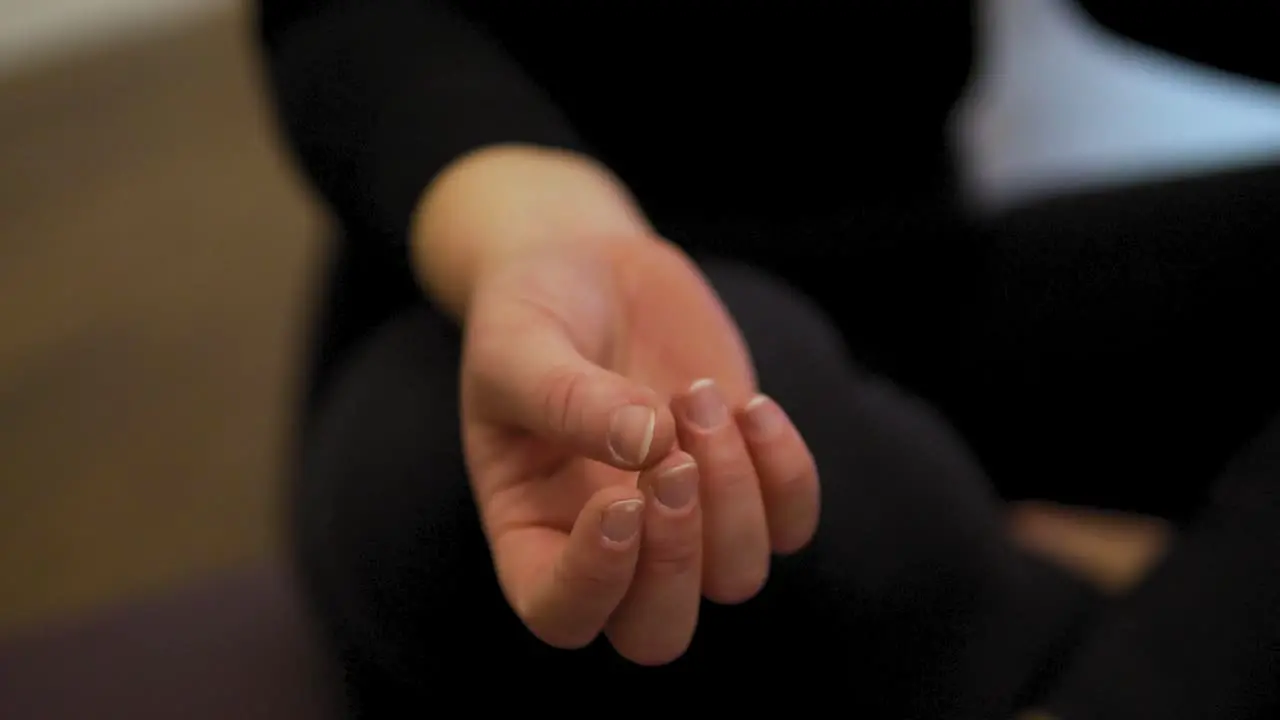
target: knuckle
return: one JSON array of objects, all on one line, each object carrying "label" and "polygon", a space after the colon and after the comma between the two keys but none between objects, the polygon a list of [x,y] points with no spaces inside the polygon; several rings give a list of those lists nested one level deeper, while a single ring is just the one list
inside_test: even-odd
[{"label": "knuckle", "polygon": [[564,597],[587,602],[607,596],[622,587],[629,581],[632,567],[620,565],[616,562],[609,562],[615,558],[609,557],[590,562],[575,563],[573,567],[560,570],[556,579]]},{"label": "knuckle", "polygon": [[566,584],[570,591],[582,597],[599,597],[606,593],[616,590],[628,581],[630,572],[609,563],[600,563],[578,570],[576,577]]},{"label": "knuckle", "polygon": [[566,431],[580,424],[576,414],[582,406],[581,399],[586,390],[588,379],[587,374],[581,370],[567,367],[554,367],[544,375],[538,389],[542,402],[543,417],[548,426]]},{"label": "knuckle", "polygon": [[760,486],[754,468],[746,458],[744,454],[720,458],[713,462],[709,463],[710,468],[706,473],[706,482],[712,487],[721,492],[741,492],[752,491]]},{"label": "knuckle", "polygon": [[696,538],[691,535],[687,537],[672,538],[661,541],[647,543],[644,547],[641,560],[644,564],[647,572],[660,577],[668,577],[685,575],[698,569],[700,562],[700,548]]}]

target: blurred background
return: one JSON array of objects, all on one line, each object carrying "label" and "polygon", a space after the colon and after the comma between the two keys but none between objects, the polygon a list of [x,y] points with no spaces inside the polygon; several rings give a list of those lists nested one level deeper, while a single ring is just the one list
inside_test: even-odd
[{"label": "blurred background", "polygon": [[274,140],[259,85],[246,4],[233,0],[0,0],[0,427],[0,633],[48,622],[269,555],[278,544],[277,508],[310,271],[322,235]]}]

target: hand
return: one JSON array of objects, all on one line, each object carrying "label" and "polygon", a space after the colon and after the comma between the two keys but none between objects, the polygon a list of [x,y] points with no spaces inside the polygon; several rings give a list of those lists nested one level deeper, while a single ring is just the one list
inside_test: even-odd
[{"label": "hand", "polygon": [[748,353],[732,321],[695,266],[676,249],[657,239],[636,239],[573,243],[531,251],[492,268],[478,279],[467,316],[462,375],[463,437],[471,478],[501,584],[510,604],[533,632],[552,645],[569,648],[587,645],[603,630],[621,654],[639,663],[656,664],[676,659],[687,648],[695,628],[701,595],[720,602],[741,602],[755,594],[767,577],[770,551],[798,550],[813,535],[818,515],[817,478],[810,455],[798,433],[772,401],[757,397]]}]

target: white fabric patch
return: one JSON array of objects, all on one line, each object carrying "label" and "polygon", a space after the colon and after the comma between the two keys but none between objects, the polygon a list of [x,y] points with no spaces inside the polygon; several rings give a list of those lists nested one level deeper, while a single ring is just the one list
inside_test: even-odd
[{"label": "white fabric patch", "polygon": [[1070,0],[982,0],[975,79],[953,117],[956,145],[969,194],[979,209],[992,211],[1067,191],[1254,165],[1280,159],[1280,88],[1209,69],[1141,46],[1103,30]]}]

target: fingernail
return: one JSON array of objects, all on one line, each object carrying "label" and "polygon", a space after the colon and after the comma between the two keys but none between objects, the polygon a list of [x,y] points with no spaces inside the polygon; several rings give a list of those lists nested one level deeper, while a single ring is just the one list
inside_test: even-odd
[{"label": "fingernail", "polygon": [[608,439],[610,451],[616,460],[624,464],[637,465],[643,463],[650,451],[656,424],[656,414],[650,407],[633,405],[620,408],[613,413],[610,424]]},{"label": "fingernail", "polygon": [[759,439],[767,439],[777,434],[785,425],[787,420],[782,410],[774,401],[763,395],[756,395],[744,408],[743,418],[746,431],[752,436]]},{"label": "fingernail", "polygon": [[630,541],[639,531],[641,525],[643,501],[636,499],[629,499],[615,502],[605,509],[601,523],[601,530],[606,539],[615,543],[624,543]]},{"label": "fingernail", "polygon": [[726,423],[728,419],[728,409],[714,382],[710,378],[696,381],[691,387],[684,403],[684,413],[687,420],[696,427],[705,430],[715,429]]},{"label": "fingernail", "polygon": [[657,501],[662,505],[670,509],[678,510],[688,506],[697,495],[697,478],[696,465],[692,463],[686,463],[665,471],[657,478],[654,487],[654,494]]}]

